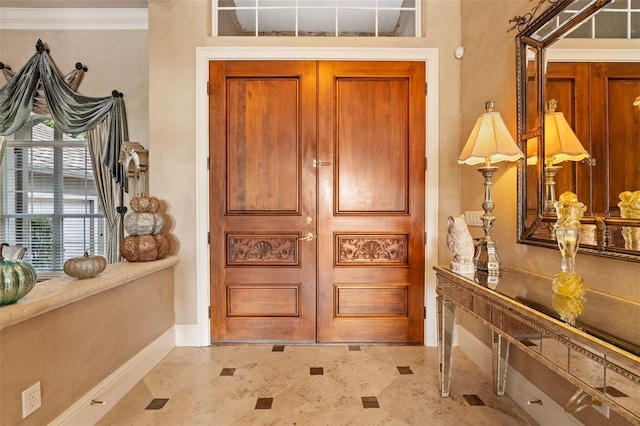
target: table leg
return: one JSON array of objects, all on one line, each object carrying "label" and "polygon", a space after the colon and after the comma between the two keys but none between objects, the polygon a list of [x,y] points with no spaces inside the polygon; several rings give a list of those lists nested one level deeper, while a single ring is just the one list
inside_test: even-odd
[{"label": "table leg", "polygon": [[492,336],[493,344],[492,351],[494,390],[496,395],[500,396],[504,396],[506,388],[507,372],[509,352],[509,346],[510,342],[500,334],[492,330]]},{"label": "table leg", "polygon": [[453,333],[455,321],[456,305],[452,302],[443,297],[438,296],[437,300],[438,310],[438,350],[439,372],[439,381],[441,397],[449,397],[450,382],[451,378]]}]

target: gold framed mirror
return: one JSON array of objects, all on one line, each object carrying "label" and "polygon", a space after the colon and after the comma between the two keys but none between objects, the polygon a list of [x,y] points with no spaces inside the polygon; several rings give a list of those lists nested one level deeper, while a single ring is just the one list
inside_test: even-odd
[{"label": "gold framed mirror", "polygon": [[[516,41],[518,141],[527,158],[518,164],[518,242],[557,249],[554,227],[556,220],[554,201],[565,191],[575,192],[588,209],[581,221],[582,233],[580,252],[640,262],[640,150],[637,146],[640,141],[640,102],[640,58],[637,54],[640,43],[640,27],[640,12],[624,17],[625,26],[620,24],[623,13],[633,14],[634,10],[621,10],[621,3],[608,0],[557,0],[549,5],[538,17],[528,16],[514,18],[519,30]],[[588,40],[587,44],[609,54],[604,60],[576,60],[586,32],[596,30],[605,35],[604,39]],[[625,27],[628,32],[626,38],[614,33]],[[623,55],[624,51],[635,52],[628,62]],[[564,58],[557,52],[565,52]]]}]

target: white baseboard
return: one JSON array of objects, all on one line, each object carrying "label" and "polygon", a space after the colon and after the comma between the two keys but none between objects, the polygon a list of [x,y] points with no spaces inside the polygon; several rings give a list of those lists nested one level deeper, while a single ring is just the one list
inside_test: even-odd
[{"label": "white baseboard", "polygon": [[[64,412],[50,424],[55,426],[62,425],[91,425],[96,423],[154,367],[175,347],[175,331],[173,326],[129,360]],[[103,401],[105,404],[91,404],[92,401]]]},{"label": "white baseboard", "polygon": [[201,335],[201,330],[198,324],[192,324],[190,325],[175,325],[176,341],[176,346],[181,347],[195,347],[208,346],[210,345],[210,341],[206,339],[203,342],[203,338]]},{"label": "white baseboard", "polygon": [[[579,426],[583,424],[574,417],[565,411],[564,408],[551,399],[542,391],[529,381],[516,370],[509,367],[507,377],[506,393],[528,414],[540,425],[558,424],[569,426]],[[464,328],[457,326],[458,345],[473,362],[489,377],[493,377],[492,356],[491,349]],[[529,404],[528,401],[541,401],[541,404]]]}]

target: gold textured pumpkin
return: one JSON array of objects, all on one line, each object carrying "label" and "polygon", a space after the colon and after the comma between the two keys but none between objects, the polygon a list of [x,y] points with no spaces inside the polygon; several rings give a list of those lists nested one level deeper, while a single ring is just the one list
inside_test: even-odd
[{"label": "gold textured pumpkin", "polygon": [[130,262],[142,262],[153,261],[159,259],[164,259],[168,254],[170,246],[168,239],[163,234],[157,235],[140,235],[136,236],[130,235],[124,238],[120,246],[120,253],[123,258]]},{"label": "gold textured pumpkin", "polygon": [[131,198],[130,205],[134,212],[143,213],[154,213],[158,212],[159,206],[159,201],[156,197],[147,196],[143,194],[132,199]]},{"label": "gold textured pumpkin", "polygon": [[107,265],[107,261],[105,257],[96,255],[90,255],[86,251],[83,256],[68,259],[63,265],[63,269],[66,274],[74,278],[83,279],[94,277],[104,271]]}]

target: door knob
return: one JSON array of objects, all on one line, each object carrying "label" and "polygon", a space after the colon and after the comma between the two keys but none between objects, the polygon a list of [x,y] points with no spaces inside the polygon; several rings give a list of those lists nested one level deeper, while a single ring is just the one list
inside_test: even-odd
[{"label": "door knob", "polygon": [[299,238],[298,239],[298,240],[303,241],[312,241],[314,239],[314,235],[310,232],[306,234],[303,237]]}]

